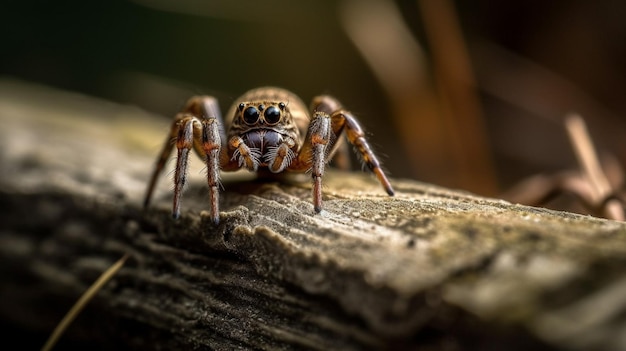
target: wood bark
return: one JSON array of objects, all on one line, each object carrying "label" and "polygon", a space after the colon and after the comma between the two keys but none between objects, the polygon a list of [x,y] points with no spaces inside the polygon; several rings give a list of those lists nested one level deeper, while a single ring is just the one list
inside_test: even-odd
[{"label": "wood bark", "polygon": [[224,174],[221,223],[215,227],[203,211],[208,208],[201,161],[195,158],[179,221],[170,218],[171,176],[162,177],[153,205],[145,212],[140,204],[155,157],[168,132],[169,121],[136,109],[20,82],[0,81],[0,271],[0,314],[6,342],[17,342],[25,348],[39,348],[62,316],[86,288],[117,259],[128,253],[130,259],[89,305],[64,336],[59,348],[87,347],[136,350],[173,349],[369,350],[376,349],[456,350],[625,350],[626,342],[626,226],[621,222],[519,205],[410,180],[392,179],[397,195],[389,198],[372,177],[361,173],[328,172],[324,180],[324,211],[320,214],[313,213],[310,182],[257,180],[247,173]]}]

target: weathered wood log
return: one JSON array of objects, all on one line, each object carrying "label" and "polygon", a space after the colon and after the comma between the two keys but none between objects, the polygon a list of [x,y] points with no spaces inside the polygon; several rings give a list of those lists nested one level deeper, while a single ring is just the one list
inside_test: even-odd
[{"label": "weathered wood log", "polygon": [[253,180],[247,173],[224,175],[221,224],[215,227],[202,211],[207,208],[202,174],[190,172],[191,184],[183,197],[183,216],[176,222],[170,216],[171,187],[166,176],[158,187],[154,205],[147,211],[141,210],[141,198],[155,157],[170,123],[135,109],[17,82],[1,81],[0,86],[0,267],[1,271],[0,312],[6,342],[16,341],[28,349],[40,346],[64,313],[98,275],[127,252],[130,260],[69,329],[60,347],[100,345],[110,349],[394,349],[463,350],[467,349],[626,350],[626,226],[620,222],[512,204],[408,180],[392,180],[398,195],[389,198],[372,177],[358,173],[329,172],[324,181],[324,212],[314,214],[309,182]]}]

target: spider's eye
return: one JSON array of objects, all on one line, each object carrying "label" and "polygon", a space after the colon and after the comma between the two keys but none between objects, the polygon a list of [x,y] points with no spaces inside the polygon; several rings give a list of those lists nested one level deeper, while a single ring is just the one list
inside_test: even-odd
[{"label": "spider's eye", "polygon": [[271,124],[275,124],[279,122],[281,117],[281,113],[278,107],[274,106],[270,106],[265,110],[264,117],[267,123],[271,125]]},{"label": "spider's eye", "polygon": [[257,122],[260,116],[259,112],[256,107],[250,106],[243,111],[243,117],[244,121],[248,124],[253,124]]},{"label": "spider's eye", "polygon": [[279,105],[278,105],[281,110],[284,110],[286,106],[287,105],[283,102],[280,102]]}]

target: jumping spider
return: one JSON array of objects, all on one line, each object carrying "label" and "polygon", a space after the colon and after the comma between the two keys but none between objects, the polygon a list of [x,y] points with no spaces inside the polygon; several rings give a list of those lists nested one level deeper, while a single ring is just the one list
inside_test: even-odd
[{"label": "jumping spider", "polygon": [[[275,174],[285,171],[303,172],[310,171],[313,179],[313,202],[315,211],[319,213],[322,208],[322,188],[321,183],[325,166],[338,149],[340,135],[345,132],[347,139],[358,151],[364,162],[375,175],[388,194],[394,195],[393,189],[381,168],[378,160],[371,149],[357,120],[351,113],[343,109],[340,103],[333,97],[324,95],[314,98],[311,105],[312,119],[308,113],[305,104],[295,94],[283,89],[272,87],[263,87],[248,91],[233,105],[226,116],[225,125],[222,119],[217,100],[210,96],[196,96],[189,99],[182,111],[176,115],[166,142],[156,162],[144,200],[144,207],[148,206],[158,177],[175,145],[177,154],[174,182],[173,217],[179,218],[182,191],[185,184],[189,153],[192,148],[206,162],[210,204],[210,217],[216,225],[219,221],[219,181],[220,171],[234,171],[244,167],[250,171],[268,171]],[[228,130],[226,135],[223,126]]]}]

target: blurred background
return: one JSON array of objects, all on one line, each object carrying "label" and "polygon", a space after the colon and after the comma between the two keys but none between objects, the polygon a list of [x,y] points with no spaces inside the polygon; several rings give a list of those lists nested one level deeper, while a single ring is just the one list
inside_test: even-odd
[{"label": "blurred background", "polygon": [[626,1],[551,0],[471,1],[431,0],[404,1],[366,0],[249,0],[207,1],[203,0],[7,1],[0,4],[0,79],[18,79],[137,106],[169,121],[191,94],[210,94],[219,98],[223,111],[244,91],[262,85],[276,85],[292,90],[307,102],[321,92],[333,95],[358,116],[391,176],[409,178],[495,197],[530,175],[578,168],[577,162],[562,121],[569,112],[577,112],[584,118],[600,153],[611,152],[621,164],[626,157],[625,118],[626,110]]}]

